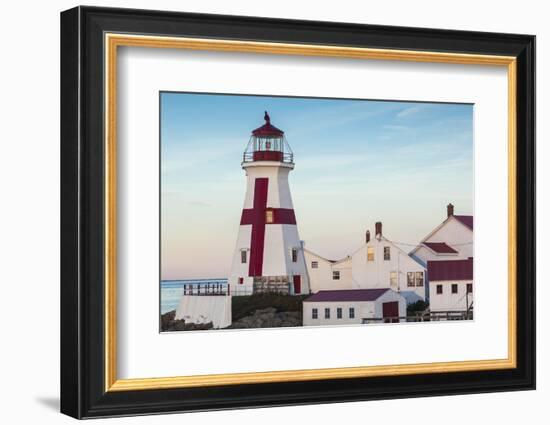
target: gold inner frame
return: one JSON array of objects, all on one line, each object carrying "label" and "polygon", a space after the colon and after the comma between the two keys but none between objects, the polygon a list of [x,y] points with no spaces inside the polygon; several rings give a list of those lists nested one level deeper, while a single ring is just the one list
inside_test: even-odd
[{"label": "gold inner frame", "polygon": [[[401,375],[424,373],[439,373],[504,369],[515,368],[517,363],[516,352],[516,244],[517,240],[516,225],[516,58],[512,56],[502,56],[365,48],[261,42],[133,35],[106,33],[105,38],[105,188],[105,377],[105,391],[123,391],[261,383]],[[145,47],[290,55],[315,56],[418,62],[503,66],[507,67],[508,79],[508,358],[502,359],[371,366],[221,374],[129,379],[117,379],[116,366],[117,359],[116,290],[117,263],[116,248],[116,148],[117,50],[119,46]]]}]

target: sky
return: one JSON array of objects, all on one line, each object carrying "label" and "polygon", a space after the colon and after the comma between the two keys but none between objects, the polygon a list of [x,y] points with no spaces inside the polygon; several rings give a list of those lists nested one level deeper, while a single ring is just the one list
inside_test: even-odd
[{"label": "sky", "polygon": [[283,130],[294,153],[295,169],[291,172],[289,180],[300,237],[308,249],[330,259],[339,259],[353,252],[363,243],[366,230],[373,232],[376,220],[383,222],[383,236],[398,243],[407,252],[446,218],[446,204],[454,203],[456,214],[473,214],[473,105],[362,100],[225,95],[161,92],[161,279],[223,278],[229,275],[246,188],[246,178],[240,164],[252,130],[264,124],[264,109],[269,112],[272,124]]}]

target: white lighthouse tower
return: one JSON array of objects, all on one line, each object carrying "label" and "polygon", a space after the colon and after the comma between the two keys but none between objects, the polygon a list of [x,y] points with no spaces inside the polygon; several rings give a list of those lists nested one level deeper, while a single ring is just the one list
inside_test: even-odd
[{"label": "white lighthouse tower", "polygon": [[254,292],[275,292],[296,295],[309,293],[309,284],[303,248],[298,232],[288,180],[289,172],[294,169],[293,154],[284,136],[284,132],[271,124],[269,114],[265,112],[265,124],[253,131],[243,157],[242,168],[246,171],[247,181],[247,189],[240,224],[236,247],[229,279],[231,295],[249,295]]}]

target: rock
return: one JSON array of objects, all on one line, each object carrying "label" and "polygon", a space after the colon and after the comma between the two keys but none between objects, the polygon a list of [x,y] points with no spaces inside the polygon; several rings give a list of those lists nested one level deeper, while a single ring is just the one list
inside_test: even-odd
[{"label": "rock", "polygon": [[[290,327],[302,326],[302,313],[297,311],[278,311],[273,307],[256,310],[251,314],[233,322],[227,329],[265,328]],[[185,320],[175,320],[175,311],[171,311],[161,315],[161,330],[165,332],[170,331],[182,331],[205,330],[214,328],[212,322],[204,324],[186,323]]]},{"label": "rock", "polygon": [[234,322],[228,328],[232,329],[255,328],[291,327],[302,326],[302,316],[301,312],[292,311],[288,312],[283,311],[277,312],[277,308],[270,307],[264,309],[256,310],[250,315],[242,318]]},{"label": "rock", "polygon": [[213,329],[213,323],[209,322],[204,324],[186,323],[185,320],[175,320],[175,310],[174,310],[161,315],[161,331],[167,332],[168,331],[180,331],[203,330]]}]

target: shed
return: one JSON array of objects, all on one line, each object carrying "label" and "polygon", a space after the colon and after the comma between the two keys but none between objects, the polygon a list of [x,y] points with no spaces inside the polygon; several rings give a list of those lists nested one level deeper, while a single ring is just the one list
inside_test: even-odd
[{"label": "shed", "polygon": [[458,312],[467,312],[473,309],[474,296],[473,285],[473,258],[469,258],[464,260],[432,261],[428,261],[428,275],[430,282],[430,312],[435,313]]},{"label": "shed", "polygon": [[375,322],[398,322],[406,316],[406,299],[396,291],[388,288],[375,288],[373,289],[327,290],[323,290],[312,295],[303,301],[303,326],[310,326],[352,324],[357,324]]}]

